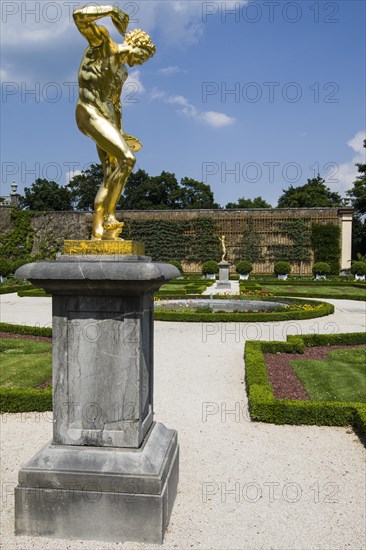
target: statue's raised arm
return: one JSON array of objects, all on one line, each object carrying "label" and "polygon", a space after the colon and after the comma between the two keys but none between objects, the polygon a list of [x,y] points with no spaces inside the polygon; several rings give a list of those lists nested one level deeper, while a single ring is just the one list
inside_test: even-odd
[{"label": "statue's raised arm", "polygon": [[74,20],[79,30],[88,41],[91,46],[98,47],[102,42],[107,32],[105,28],[96,25],[95,21],[109,16],[117,29],[122,35],[125,35],[129,21],[129,16],[117,7],[108,5],[106,6],[86,6],[75,9],[73,13]]}]

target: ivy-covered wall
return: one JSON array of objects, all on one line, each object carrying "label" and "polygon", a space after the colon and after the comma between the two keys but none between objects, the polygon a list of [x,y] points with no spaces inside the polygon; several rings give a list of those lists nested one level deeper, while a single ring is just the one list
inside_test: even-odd
[{"label": "ivy-covered wall", "polygon": [[214,220],[202,217],[194,220],[184,220],[180,221],[164,220],[133,220],[127,221],[124,229],[126,238],[143,242],[145,245],[145,252],[155,260],[165,261],[174,260],[183,261],[186,263],[195,263],[204,262],[212,259],[217,260],[221,258],[219,237],[215,234],[217,229]]},{"label": "ivy-covered wall", "polygon": [[340,267],[341,248],[340,243],[341,232],[340,227],[330,223],[324,224],[315,223],[312,225],[311,242],[314,253],[314,262],[325,262],[329,264],[333,274],[338,274]]},{"label": "ivy-covered wall", "polygon": [[[147,255],[159,261],[180,260],[186,271],[199,271],[203,261],[221,259],[220,236],[225,234],[229,261],[233,265],[242,258],[253,262],[255,273],[273,273],[273,263],[280,260],[290,261],[293,274],[310,274],[314,260],[330,262],[335,273],[339,268],[341,219],[337,208],[316,208],[309,209],[203,210],[124,211],[117,214],[125,223],[123,238],[144,241]],[[92,217],[91,213],[75,212],[34,213],[1,207],[0,212],[0,256],[9,256],[15,259],[26,256],[52,257],[61,250],[64,239],[90,239]]]}]

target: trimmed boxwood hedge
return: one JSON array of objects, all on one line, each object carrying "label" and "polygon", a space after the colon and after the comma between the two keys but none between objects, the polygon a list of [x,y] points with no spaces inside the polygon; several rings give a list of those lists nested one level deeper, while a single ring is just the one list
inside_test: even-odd
[{"label": "trimmed boxwood hedge", "polygon": [[287,342],[273,342],[247,341],[245,347],[245,379],[249,402],[250,413],[252,420],[277,424],[345,426],[351,425],[362,434],[366,436],[366,405],[362,403],[307,401],[283,399],[276,399],[269,379],[265,361],[264,353],[302,353],[306,347],[318,346],[366,344],[366,333],[351,333],[349,334],[341,334],[323,335],[315,334],[299,336],[288,336]]},{"label": "trimmed boxwood hedge", "polygon": [[39,327],[35,326],[35,327],[24,325],[20,325],[8,323],[4,323],[0,322],[0,332],[4,332],[16,334],[34,335],[37,336],[52,337],[52,328],[46,327]]},{"label": "trimmed boxwood hedge", "polygon": [[0,413],[36,412],[52,411],[52,388],[47,388],[43,390],[39,390],[23,388],[0,388]]},{"label": "trimmed boxwood hedge", "polygon": [[[316,291],[311,294],[311,298],[321,298],[343,300],[341,299],[348,300],[361,301],[365,301],[366,296],[361,296],[345,294],[340,294],[336,295],[332,294],[316,293]],[[271,292],[272,296],[278,296],[306,298],[308,295],[304,292],[305,293],[295,292],[286,292],[284,293],[279,291]]]},{"label": "trimmed boxwood hedge", "polygon": [[11,285],[6,285],[0,286],[0,294],[3,294],[14,293],[27,288],[30,288],[31,285],[18,284],[15,284]]},{"label": "trimmed boxwood hedge", "polygon": [[271,285],[296,286],[294,285],[303,286],[312,286],[316,287],[323,286],[335,286],[339,287],[343,286],[348,287],[348,286],[366,288],[366,283],[361,281],[356,282],[353,278],[347,281],[341,280],[334,280],[328,279],[324,280],[306,279],[291,279],[290,277],[286,280],[280,280],[275,278],[267,279],[263,279],[258,276],[255,280],[256,275],[252,275],[252,280],[244,281],[240,281],[240,285],[246,288],[252,286],[261,287],[267,285]]},{"label": "trimmed boxwood hedge", "polygon": [[163,311],[159,311],[155,310],[154,315],[154,319],[159,321],[182,322],[265,322],[276,321],[299,320],[310,319],[325,316],[334,313],[334,306],[330,303],[308,300],[304,303],[309,303],[313,305],[321,304],[321,308],[311,311],[300,310],[298,311],[279,311],[256,313],[197,313],[182,311],[183,312]]},{"label": "trimmed boxwood hedge", "polygon": [[24,290],[20,289],[17,293],[19,297],[50,297],[51,295],[46,293],[43,289],[39,288],[31,288],[33,289],[28,289]]}]

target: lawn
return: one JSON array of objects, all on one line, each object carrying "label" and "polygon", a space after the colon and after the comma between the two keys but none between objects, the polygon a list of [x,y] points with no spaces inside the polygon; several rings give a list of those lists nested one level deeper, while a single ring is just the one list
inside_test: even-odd
[{"label": "lawn", "polygon": [[334,297],[335,299],[339,296],[349,296],[351,299],[355,297],[366,299],[366,289],[360,287],[328,285],[321,285],[321,282],[318,286],[314,284],[310,285],[283,285],[269,284],[264,287],[270,293],[280,293],[283,295],[294,293],[308,297],[316,296],[317,297]]},{"label": "lawn", "polygon": [[0,340],[0,387],[5,388],[35,388],[41,384],[52,376],[52,345],[44,342],[8,338]]},{"label": "lawn", "polygon": [[296,373],[306,390],[311,400],[318,401],[357,402],[366,403],[366,348],[353,348],[329,351],[325,360],[291,360],[290,362]]}]

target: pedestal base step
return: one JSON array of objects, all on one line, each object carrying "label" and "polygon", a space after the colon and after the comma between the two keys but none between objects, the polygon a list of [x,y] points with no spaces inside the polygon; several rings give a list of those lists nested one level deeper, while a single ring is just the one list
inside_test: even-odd
[{"label": "pedestal base step", "polygon": [[163,424],[155,423],[139,449],[64,446],[49,444],[36,454],[19,472],[19,484],[15,490],[15,530],[17,535],[34,535],[54,538],[111,541],[131,541],[151,543],[162,543],[165,531],[168,525],[177,491],[179,464],[179,451],[176,431],[167,429]]},{"label": "pedestal base step", "polygon": [[231,283],[227,281],[222,281],[224,282],[218,281],[217,280],[216,287],[218,289],[231,289]]}]

